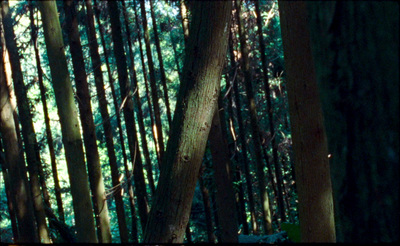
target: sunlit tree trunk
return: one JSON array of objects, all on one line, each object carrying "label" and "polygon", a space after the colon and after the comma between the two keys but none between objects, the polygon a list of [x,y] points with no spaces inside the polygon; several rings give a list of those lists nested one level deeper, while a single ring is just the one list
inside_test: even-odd
[{"label": "sunlit tree trunk", "polygon": [[3,142],[5,154],[5,160],[1,167],[9,173],[10,191],[11,199],[15,208],[18,225],[18,237],[16,242],[26,243],[31,242],[38,242],[38,238],[33,209],[32,197],[31,197],[24,160],[20,154],[22,151],[19,147],[13,112],[13,108],[11,104],[10,97],[5,71],[4,57],[6,52],[3,34],[2,16],[0,13],[0,53],[1,51],[0,65],[0,130]]},{"label": "sunlit tree trunk", "polygon": [[189,30],[189,22],[188,11],[186,3],[186,0],[180,0],[180,11],[182,26],[184,37],[185,50],[188,46]]},{"label": "sunlit tree trunk", "polygon": [[[241,67],[244,74],[244,78],[246,94],[249,106],[251,129],[252,136],[254,143],[256,162],[256,171],[258,182],[258,186],[260,199],[262,207],[262,211],[263,219],[262,218],[264,232],[268,234],[272,234],[272,226],[271,213],[270,211],[268,194],[266,188],[265,176],[264,171],[264,164],[262,156],[262,148],[260,138],[259,126],[257,116],[254,94],[253,90],[252,79],[248,55],[248,50],[246,41],[244,28],[243,21],[241,17],[240,4],[238,0],[235,1],[236,18],[238,22],[238,26],[240,43],[240,48],[242,56],[241,59]],[[282,202],[278,203],[279,209],[283,209],[283,198]],[[282,191],[279,192],[280,197],[282,197]]]},{"label": "sunlit tree trunk", "polygon": [[317,77],[321,94],[331,165],[331,171],[335,202],[337,242],[395,242],[399,240],[399,127],[399,3],[392,1],[377,2],[371,1],[354,2],[350,1],[318,1],[308,5],[308,13],[311,36],[311,47],[313,51]]},{"label": "sunlit tree trunk", "polygon": [[209,132],[220,89],[220,80],[226,54],[231,6],[231,2],[195,2],[194,14],[189,41],[189,46],[186,53],[183,79],[178,96],[178,105],[175,112],[169,141],[158,184],[144,237],[144,242],[160,242],[164,243],[171,242],[182,243],[188,220],[198,174],[204,153]]},{"label": "sunlit tree trunk", "polygon": [[299,204],[299,215],[301,234],[301,241],[306,242],[335,242],[335,227],[333,209],[333,203],[326,134],[323,124],[323,117],[310,44],[310,35],[306,15],[306,2],[290,2],[280,1],[279,6],[283,44],[287,77],[287,85],[293,144],[295,169]]},{"label": "sunlit tree trunk", "polygon": [[121,24],[119,18],[120,13],[118,7],[117,2],[112,1],[108,3],[110,16],[112,31],[112,37],[114,48],[114,54],[116,58],[118,73],[118,80],[119,80],[121,99],[126,102],[123,106],[123,111],[126,124],[129,148],[131,157],[134,167],[133,171],[136,191],[137,195],[139,212],[142,228],[145,227],[148,215],[148,205],[145,181],[144,178],[142,162],[140,155],[137,137],[137,133],[135,123],[133,106],[132,93],[129,78],[128,80],[127,63],[123,47],[122,39]]},{"label": "sunlit tree trunk", "polygon": [[67,163],[74,209],[76,230],[77,230],[77,237],[79,242],[97,242],[93,216],[92,207],[84,158],[83,148],[78,118],[78,114],[74,99],[67,63],[64,51],[64,45],[55,1],[40,1],[39,5],[41,13],[45,39],[50,68],[51,69],[52,81],[59,115]]},{"label": "sunlit tree trunk", "polygon": [[43,193],[42,192],[39,177],[39,170],[41,163],[39,151],[32,119],[33,117],[30,110],[30,104],[28,100],[26,89],[24,84],[19,55],[12,23],[11,15],[7,1],[3,1],[1,4],[1,8],[3,19],[5,41],[9,56],[12,72],[12,76],[15,92],[22,131],[27,162],[28,166],[30,186],[32,194],[35,216],[41,243],[50,243],[49,231],[46,222],[46,217],[44,209]]},{"label": "sunlit tree trunk", "polygon": [[144,33],[144,37],[146,49],[147,60],[149,68],[150,82],[151,95],[155,122],[155,126],[157,135],[155,139],[156,139],[156,146],[158,155],[160,160],[162,160],[164,153],[164,144],[162,128],[159,102],[158,91],[156,83],[155,69],[151,51],[150,43],[150,39],[146,14],[145,4],[144,0],[140,0],[141,15],[142,19]]}]

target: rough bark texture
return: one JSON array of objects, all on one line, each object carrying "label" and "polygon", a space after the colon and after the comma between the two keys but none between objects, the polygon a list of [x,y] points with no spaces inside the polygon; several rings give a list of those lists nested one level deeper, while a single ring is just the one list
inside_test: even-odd
[{"label": "rough bark texture", "polygon": [[201,164],[213,116],[217,103],[220,87],[220,79],[225,58],[227,45],[231,6],[231,2],[203,2],[195,2],[194,14],[189,41],[189,46],[186,53],[183,79],[178,96],[178,105],[175,111],[171,134],[162,168],[158,185],[144,236],[144,242],[177,243],[182,243],[188,220],[198,174]]},{"label": "rough bark texture", "polygon": [[35,216],[38,229],[40,242],[46,243],[50,243],[49,231],[46,222],[46,217],[44,209],[43,194],[40,186],[39,171],[41,163],[39,151],[37,144],[36,136],[33,124],[32,116],[23,77],[19,55],[12,23],[11,14],[9,10],[8,1],[1,2],[1,9],[3,18],[4,34],[12,71],[12,78],[15,90],[14,89],[17,100],[18,111],[22,128],[22,134],[24,142],[24,149],[26,154],[26,158],[28,166],[30,187],[32,194]]},{"label": "rough bark texture", "polygon": [[[262,156],[262,147],[261,143],[259,125],[258,123],[256,107],[253,89],[252,80],[249,61],[249,53],[246,41],[244,28],[243,21],[241,17],[240,4],[238,0],[236,0],[235,3],[236,14],[236,18],[238,22],[238,27],[240,43],[240,48],[242,55],[241,62],[241,66],[244,74],[244,78],[246,94],[249,106],[250,119],[251,127],[252,138],[254,142],[254,149],[256,161],[256,172],[258,181],[258,185],[260,201],[261,205],[262,205],[263,227],[264,232],[267,233],[272,230],[272,222],[268,195],[266,187],[265,177],[264,170],[264,164]],[[284,209],[283,202],[279,202],[280,200],[278,198],[278,209]],[[282,197],[282,191],[279,191],[280,197]]]},{"label": "rough bark texture", "polygon": [[237,231],[238,231],[236,206],[231,173],[231,163],[229,153],[229,151],[226,140],[226,135],[223,134],[220,119],[220,114],[219,107],[217,107],[213,118],[209,136],[209,141],[212,157],[213,168],[217,194],[216,193],[217,210],[219,222],[220,243],[238,243],[238,238]]},{"label": "rough bark texture", "polygon": [[[0,130],[3,142],[5,154],[5,161],[1,167],[8,172],[11,186],[10,185],[11,190],[10,190],[12,201],[15,207],[16,215],[18,222],[18,234],[19,236],[17,242],[23,243],[34,242],[39,242],[36,228],[31,195],[27,177],[27,172],[24,161],[21,157],[20,152],[22,151],[19,146],[18,141],[13,112],[14,110],[11,104],[9,91],[6,78],[4,61],[5,53],[3,35],[1,35],[0,48],[1,55],[0,62]],[[0,17],[0,33],[3,34],[3,28]]]},{"label": "rough bark texture", "polygon": [[321,106],[310,44],[310,37],[306,14],[306,2],[290,2],[280,1],[279,5],[284,53],[287,77],[287,85],[289,104],[289,111],[291,119],[291,129],[293,141],[294,158],[297,188],[299,201],[299,215],[301,234],[301,241],[306,242],[335,242],[335,225],[334,220],[332,191],[329,166],[327,143]]},{"label": "rough bark texture", "polygon": [[133,170],[135,186],[137,195],[139,212],[142,228],[144,228],[146,224],[148,213],[148,205],[145,181],[143,171],[143,167],[138,145],[133,106],[132,93],[129,78],[128,80],[127,63],[123,47],[122,39],[121,24],[119,18],[120,13],[116,2],[112,1],[108,2],[112,31],[112,36],[114,47],[114,54],[116,58],[121,97],[123,101],[126,100],[123,109],[124,117],[126,122],[128,142],[132,161],[134,165],[134,170]]},{"label": "rough bark texture", "polygon": [[64,45],[55,1],[40,1],[39,5],[41,13],[47,51],[51,72],[54,91],[60,120],[64,146],[67,163],[74,209],[78,242],[97,242],[92,207],[84,158],[83,148],[79,125],[77,109],[74,100],[74,96],[68,70],[67,63],[64,51]]},{"label": "rough bark texture", "polygon": [[331,157],[331,171],[335,202],[337,242],[395,242],[399,240],[399,81],[399,4],[393,1],[381,2],[367,1],[363,2],[343,1],[330,2],[320,1],[308,5],[312,44],[318,82],[321,93],[329,150]]}]

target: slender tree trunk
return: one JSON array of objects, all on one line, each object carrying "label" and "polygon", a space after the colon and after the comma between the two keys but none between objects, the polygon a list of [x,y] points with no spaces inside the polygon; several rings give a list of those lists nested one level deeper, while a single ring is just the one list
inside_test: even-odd
[{"label": "slender tree trunk", "polygon": [[64,211],[63,206],[60,189],[61,190],[58,177],[56,161],[53,139],[51,131],[50,120],[47,106],[46,97],[46,89],[43,82],[43,72],[41,68],[41,64],[37,42],[37,28],[34,23],[34,13],[32,3],[32,1],[29,1],[30,10],[31,32],[33,46],[34,48],[36,64],[38,71],[38,77],[39,87],[41,95],[41,102],[42,100],[44,118],[46,130],[46,136],[47,142],[49,149],[50,159],[51,163],[53,180],[58,211],[58,215],[61,221],[65,221]]},{"label": "slender tree trunk", "polygon": [[64,50],[64,44],[62,38],[61,28],[59,20],[55,1],[43,1],[39,3],[41,14],[47,51],[52,77],[53,86],[60,119],[64,145],[69,175],[74,209],[78,242],[97,242],[96,236],[89,189],[88,184],[88,177],[86,171],[81,137],[77,111],[75,103]]},{"label": "slender tree trunk", "polygon": [[306,2],[279,2],[284,52],[287,77],[287,84],[293,143],[297,187],[299,202],[299,216],[302,242],[335,242],[335,225],[333,213],[333,204],[327,145],[322,112],[317,85],[310,44],[310,35],[306,15]]},{"label": "slender tree trunk", "polygon": [[15,35],[13,29],[11,14],[9,10],[8,2],[5,1],[1,3],[2,16],[3,16],[4,33],[6,44],[9,54],[10,62],[12,70],[12,75],[20,120],[25,150],[28,166],[30,186],[33,198],[34,209],[40,240],[40,242],[46,243],[50,243],[49,231],[46,222],[46,218],[42,193],[40,185],[39,174],[39,167],[41,164],[39,150],[37,144],[36,136],[33,125],[32,117],[26,90],[24,83]]},{"label": "slender tree trunk", "polygon": [[[11,222],[11,227],[12,229],[14,242],[18,242],[18,237],[19,239],[17,220],[15,206],[15,202],[13,198],[12,191],[12,184],[10,183],[9,170],[9,164],[6,164],[6,161],[5,156],[3,150],[1,138],[0,139],[0,167],[1,167],[4,180],[5,189],[7,200],[7,204],[9,213],[9,217]],[[3,73],[3,67],[0,68],[0,72]],[[0,66],[4,66],[3,65],[1,61]]]},{"label": "slender tree trunk", "polygon": [[[33,205],[28,182],[24,160],[20,154],[22,151],[19,147],[13,112],[13,108],[11,104],[10,97],[5,71],[5,61],[4,63],[5,52],[3,31],[2,18],[0,18],[0,53],[1,51],[0,65],[0,130],[3,142],[5,154],[5,160],[2,167],[9,174],[10,190],[11,200],[15,208],[16,215],[18,222],[18,237],[16,242],[26,243],[31,242],[39,242],[38,237],[33,209]],[[0,17],[2,17],[1,12]]]},{"label": "slender tree trunk", "polygon": [[[236,16],[239,26],[238,24],[240,42],[240,46],[242,55],[241,62],[241,66],[244,74],[244,78],[247,100],[248,100],[250,116],[251,128],[254,144],[257,166],[256,172],[258,180],[258,184],[259,194],[261,200],[263,219],[263,229],[266,234],[272,234],[272,225],[268,194],[266,189],[263,159],[262,156],[262,148],[260,139],[260,135],[258,122],[255,101],[254,94],[252,86],[252,79],[250,71],[250,67],[248,57],[248,51],[245,37],[243,21],[241,17],[240,6],[239,1],[237,0],[235,1],[236,11]],[[279,202],[279,207],[283,210],[283,199],[281,204]],[[281,190],[279,193],[282,198]]]},{"label": "slender tree trunk", "polygon": [[150,11],[153,25],[154,39],[158,57],[160,71],[161,79],[161,83],[163,88],[165,103],[167,114],[168,121],[170,128],[172,120],[171,117],[171,113],[169,101],[167,84],[164,66],[160,44],[159,36],[158,32],[157,25],[156,17],[154,12],[152,0],[149,0],[150,7]]},{"label": "slender tree trunk", "polygon": [[164,142],[163,137],[161,120],[160,111],[160,107],[158,101],[158,95],[157,91],[156,78],[154,68],[154,64],[151,51],[149,34],[146,14],[145,3],[143,0],[140,0],[140,5],[143,25],[145,45],[146,47],[146,52],[150,75],[150,82],[151,94],[152,102],[154,109],[155,126],[153,125],[156,129],[157,134],[156,139],[157,152],[161,161],[164,154]]},{"label": "slender tree trunk", "polygon": [[220,88],[220,79],[227,47],[229,19],[230,21],[231,2],[197,2],[194,14],[189,45],[186,53],[183,79],[177,100],[181,106],[177,106],[165,158],[163,163],[158,186],[155,195],[144,237],[144,242],[174,242],[178,243],[183,241],[184,232],[189,218],[190,210],[198,174],[204,153],[214,111],[216,107]]},{"label": "slender tree trunk", "polygon": [[150,155],[147,144],[146,136],[146,132],[143,120],[144,114],[143,116],[142,105],[140,99],[139,90],[136,73],[135,65],[134,61],[133,46],[131,39],[131,35],[130,33],[128,19],[125,6],[125,2],[122,1],[125,28],[127,33],[127,37],[129,46],[129,55],[131,62],[131,66],[130,68],[133,85],[136,92],[134,96],[135,98],[135,102],[137,105],[138,112],[137,116],[138,116],[139,131],[141,136],[143,153],[146,162],[145,166],[149,183],[150,185],[152,195],[155,190],[155,186],[153,176],[152,168],[152,164],[150,159]]},{"label": "slender tree trunk", "polygon": [[389,1],[381,2],[367,1],[363,2],[341,1],[330,2],[318,1],[308,5],[311,41],[321,97],[329,148],[332,180],[335,202],[337,242],[399,242],[399,195],[399,162],[399,16],[399,3]]},{"label": "slender tree trunk", "polygon": [[[204,183],[202,176],[200,173],[199,178],[199,183],[203,201],[205,212],[205,216],[207,231],[208,242],[210,243],[214,243],[216,242],[216,238],[214,232],[214,228],[212,218],[210,200],[209,196],[209,192]],[[199,172],[202,173],[202,171]]]},{"label": "slender tree trunk", "polygon": [[238,242],[237,229],[238,231],[237,220],[237,215],[234,190],[233,191],[231,172],[231,163],[229,157],[229,151],[224,134],[222,133],[219,108],[218,106],[215,111],[209,136],[209,141],[213,162],[214,175],[215,179],[217,194],[216,198],[219,221],[220,236],[221,240],[219,242],[223,243],[227,242],[232,243]]},{"label": "slender tree trunk", "polygon": [[[246,134],[244,129],[242,116],[241,111],[242,107],[241,106],[240,96],[238,86],[238,80],[232,81],[233,85],[233,90],[236,109],[237,120],[239,133],[239,138],[241,146],[243,162],[241,165],[245,175],[247,192],[248,196],[251,223],[252,227],[253,234],[257,234],[257,227],[258,229],[255,211],[255,204],[253,194],[253,189],[251,180],[250,170],[250,166],[249,168],[250,162],[247,156],[247,151]],[[233,34],[230,30],[229,41],[229,46],[230,63],[231,67],[237,69],[237,65],[236,65],[233,47]]]},{"label": "slender tree trunk", "polygon": [[130,86],[130,82],[128,78],[126,55],[125,57],[122,41],[122,37],[121,26],[119,18],[119,11],[117,2],[110,1],[112,2],[108,2],[110,16],[112,31],[112,36],[114,47],[114,54],[116,58],[118,73],[121,97],[125,103],[123,106],[123,111],[126,123],[128,142],[132,161],[134,165],[134,176],[135,186],[137,193],[138,205],[142,228],[144,228],[146,224],[148,211],[148,206],[146,189],[143,171],[142,161],[140,157],[138,142],[133,109],[132,92]]},{"label": "slender tree trunk", "polygon": [[137,13],[136,6],[136,2],[137,1],[133,0],[133,6],[135,13],[135,21],[137,32],[138,37],[140,54],[142,67],[143,74],[146,93],[146,96],[149,112],[151,123],[151,127],[153,139],[155,146],[155,147],[157,154],[157,160],[159,165],[158,165],[160,168],[161,162],[160,156],[157,150],[157,134],[155,126],[153,109],[152,108],[151,98],[150,93],[148,86],[148,79],[146,67],[144,59],[144,53],[142,47],[141,34],[141,30],[139,26],[138,14]]},{"label": "slender tree trunk", "polygon": [[188,11],[185,0],[180,0],[180,12],[182,24],[183,34],[184,34],[184,38],[185,50],[188,46],[189,30],[189,22]]}]

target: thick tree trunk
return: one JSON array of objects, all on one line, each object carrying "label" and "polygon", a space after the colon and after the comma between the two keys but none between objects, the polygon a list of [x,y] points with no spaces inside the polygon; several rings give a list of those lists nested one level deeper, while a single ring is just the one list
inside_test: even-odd
[{"label": "thick tree trunk", "polygon": [[96,236],[89,189],[84,157],[83,148],[79,125],[77,109],[74,101],[74,97],[64,50],[64,45],[55,1],[41,1],[39,4],[41,13],[47,52],[51,71],[52,79],[61,126],[70,182],[75,218],[78,242],[97,242]]},{"label": "thick tree trunk", "polygon": [[314,53],[314,58],[321,96],[327,134],[331,165],[332,184],[334,189],[336,220],[337,240],[341,242],[395,242],[399,240],[399,97],[399,3],[392,1],[382,2],[366,1],[361,2],[343,1],[330,2],[320,1],[308,5],[311,37],[311,47]]},{"label": "thick tree trunk", "polygon": [[133,106],[131,86],[128,77],[126,56],[125,55],[123,47],[122,38],[121,26],[119,18],[120,13],[118,7],[117,2],[112,1],[108,3],[110,16],[112,31],[112,36],[114,47],[114,54],[116,58],[121,97],[125,103],[123,106],[123,111],[127,129],[127,135],[131,158],[134,166],[134,176],[135,186],[137,193],[138,205],[142,228],[144,228],[146,224],[148,211],[148,205],[145,181],[144,179],[143,168],[138,145]]},{"label": "thick tree trunk", "polygon": [[293,144],[297,188],[299,201],[299,216],[302,242],[335,242],[335,224],[334,220],[332,192],[329,165],[327,143],[323,121],[323,115],[318,91],[315,71],[310,44],[310,37],[306,14],[306,2],[290,2],[280,1],[279,5],[284,52],[287,77],[287,85]]},{"label": "thick tree trunk", "polygon": [[3,142],[5,154],[5,159],[3,167],[8,173],[11,186],[10,194],[14,205],[18,222],[18,239],[16,242],[26,243],[31,242],[39,242],[35,222],[32,199],[30,192],[24,160],[20,154],[22,151],[18,143],[17,133],[15,128],[16,124],[13,113],[13,108],[11,104],[10,97],[5,71],[4,57],[6,52],[3,34],[3,26],[1,22],[2,18],[0,18],[0,53],[1,51],[0,65],[0,130]]},{"label": "thick tree trunk", "polygon": [[40,184],[39,175],[39,170],[41,163],[39,151],[32,119],[33,117],[30,110],[30,104],[28,100],[26,89],[24,83],[15,36],[12,23],[11,14],[9,10],[8,1],[1,2],[1,9],[3,18],[4,34],[12,71],[12,76],[15,92],[22,131],[27,162],[28,166],[30,186],[32,194],[35,216],[39,234],[40,242],[46,243],[50,243],[49,231],[46,222],[46,217],[44,207],[43,195]]},{"label": "thick tree trunk", "polygon": [[[239,0],[235,0],[236,14],[236,18],[238,22],[238,26],[240,42],[240,46],[242,55],[241,62],[241,66],[244,74],[244,78],[247,100],[248,100],[249,108],[252,137],[254,141],[255,154],[257,165],[256,173],[257,175],[260,200],[262,206],[263,224],[263,229],[266,234],[271,234],[272,230],[272,225],[271,214],[269,204],[269,200],[267,191],[266,187],[264,169],[264,164],[262,156],[262,147],[261,145],[259,128],[257,116],[255,101],[253,89],[251,72],[250,71],[250,66],[248,58],[248,52],[243,22],[241,16]],[[278,205],[279,209],[283,209],[283,199]],[[279,194],[282,198],[282,192],[280,189]]]},{"label": "thick tree trunk", "polygon": [[213,115],[217,104],[220,87],[220,79],[226,54],[231,6],[231,2],[196,2],[197,6],[194,10],[194,14],[191,33],[189,40],[189,46],[186,53],[183,79],[178,96],[178,105],[175,112],[172,128],[165,158],[163,163],[160,177],[148,223],[146,227],[144,238],[144,242],[172,242],[181,243],[183,239],[188,220],[198,174],[204,153]]}]

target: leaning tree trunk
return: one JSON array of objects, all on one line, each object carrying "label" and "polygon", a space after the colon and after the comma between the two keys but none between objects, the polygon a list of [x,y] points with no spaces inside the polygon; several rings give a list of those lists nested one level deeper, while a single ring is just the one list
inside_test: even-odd
[{"label": "leaning tree trunk", "polygon": [[35,216],[39,234],[40,241],[44,243],[50,243],[50,238],[48,228],[46,222],[46,217],[44,209],[43,193],[40,186],[39,171],[41,164],[40,155],[37,143],[36,136],[33,124],[33,117],[31,113],[30,104],[27,95],[22,73],[20,59],[16,42],[16,37],[13,28],[11,13],[9,10],[8,1],[1,2],[1,9],[3,18],[4,30],[4,34],[12,71],[12,78],[15,90],[20,121],[22,128],[22,133],[24,144],[24,149],[26,154],[26,158],[28,166],[30,187],[32,194]]},{"label": "leaning tree trunk", "polygon": [[299,215],[301,234],[301,241],[306,242],[335,242],[335,227],[333,209],[333,203],[326,136],[323,124],[323,115],[317,86],[315,70],[311,51],[309,30],[306,15],[306,2],[287,2],[281,1],[279,5],[281,20],[281,26],[287,77],[287,85],[289,104],[289,111],[291,119],[291,130],[292,134],[297,188],[299,201]]},{"label": "leaning tree trunk", "polygon": [[77,233],[78,242],[97,242],[91,201],[86,170],[77,109],[74,100],[74,96],[68,70],[67,61],[65,56],[63,39],[55,1],[40,1],[39,3],[41,14],[47,51],[51,72],[54,91],[60,120],[69,176],[75,216],[75,221]]},{"label": "leaning tree trunk", "polygon": [[189,46],[186,53],[183,79],[178,96],[178,105],[175,112],[171,133],[161,171],[158,185],[144,236],[144,242],[182,243],[189,216],[198,174],[204,153],[208,136],[220,89],[220,78],[224,64],[227,46],[229,21],[230,20],[231,2],[220,2],[195,2],[194,14],[189,41]]},{"label": "leaning tree trunk", "polygon": [[[1,55],[0,62],[0,130],[3,142],[5,154],[5,161],[1,168],[8,171],[10,183],[12,202],[15,207],[18,224],[18,233],[19,237],[17,241],[22,243],[35,242],[39,242],[35,222],[32,199],[29,191],[29,187],[24,159],[22,159],[20,154],[21,150],[18,141],[13,112],[14,110],[11,104],[5,71],[4,60],[5,55],[3,35],[1,35],[0,48]],[[3,34],[3,28],[0,17],[0,34]]]},{"label": "leaning tree trunk", "polygon": [[312,2],[308,7],[310,19],[311,44],[314,54],[317,77],[320,88],[328,140],[329,152],[332,156],[331,161],[332,182],[335,200],[337,240],[341,242],[395,242],[399,240],[399,97],[399,4],[393,1],[381,2],[368,1],[362,2],[343,1],[331,2]]}]

